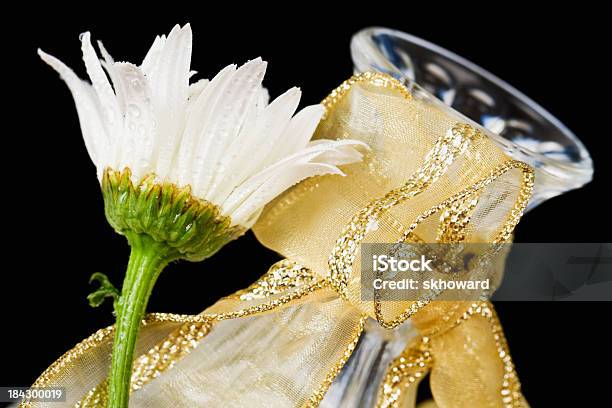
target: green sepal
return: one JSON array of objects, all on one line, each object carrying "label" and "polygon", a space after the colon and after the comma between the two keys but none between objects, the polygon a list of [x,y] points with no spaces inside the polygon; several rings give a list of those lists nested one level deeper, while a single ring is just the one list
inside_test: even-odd
[{"label": "green sepal", "polygon": [[106,298],[112,297],[115,311],[117,310],[118,302],[120,294],[119,290],[113,285],[105,274],[98,272],[96,272],[91,275],[89,282],[91,283],[95,281],[100,282],[100,287],[96,290],[88,295],[87,298],[91,307],[99,307],[103,303]]},{"label": "green sepal", "polygon": [[210,202],[194,197],[189,187],[179,187],[171,183],[158,182],[153,174],[146,176],[136,183],[132,182],[130,169],[126,168],[122,172],[107,168],[103,174],[102,185],[105,207],[105,212],[107,219],[116,232],[129,237],[130,233],[149,235],[153,240],[177,251],[181,255],[177,258],[192,261],[199,261],[209,257],[226,244],[243,234],[245,229],[232,223],[230,217],[222,215],[218,206]]}]

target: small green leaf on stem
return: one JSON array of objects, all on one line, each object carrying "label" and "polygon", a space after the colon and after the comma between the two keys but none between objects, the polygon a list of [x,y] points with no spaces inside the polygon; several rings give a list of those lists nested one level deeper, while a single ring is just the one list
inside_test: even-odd
[{"label": "small green leaf on stem", "polygon": [[91,275],[89,282],[91,283],[96,281],[100,282],[100,287],[96,290],[87,296],[87,298],[91,307],[97,307],[101,305],[107,297],[112,297],[114,301],[114,305],[115,311],[117,308],[117,303],[120,294],[118,289],[113,285],[105,274],[98,272],[96,272]]}]

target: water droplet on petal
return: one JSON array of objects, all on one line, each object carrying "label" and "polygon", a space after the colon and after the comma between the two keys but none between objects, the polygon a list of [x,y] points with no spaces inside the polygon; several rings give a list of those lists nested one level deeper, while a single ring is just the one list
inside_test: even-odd
[{"label": "water droplet on petal", "polygon": [[135,78],[130,81],[131,85],[134,90],[140,90],[142,87],[142,82],[138,79]]},{"label": "water droplet on petal", "polygon": [[142,124],[138,126],[137,131],[137,132],[140,137],[144,137],[146,134],[146,127]]},{"label": "water droplet on petal", "polygon": [[128,114],[135,118],[136,118],[140,117],[141,113],[141,112],[140,108],[136,105],[134,104],[130,104],[128,107]]}]

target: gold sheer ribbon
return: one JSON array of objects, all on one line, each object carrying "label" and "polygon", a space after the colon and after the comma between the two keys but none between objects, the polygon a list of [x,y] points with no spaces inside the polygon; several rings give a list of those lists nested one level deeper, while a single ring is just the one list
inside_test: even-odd
[{"label": "gold sheer ribbon", "polygon": [[[353,353],[369,317],[376,320],[390,330],[409,319],[421,334],[390,365],[378,394],[378,407],[414,407],[417,383],[429,373],[433,396],[438,407],[526,407],[501,328],[490,302],[454,302],[444,291],[422,291],[416,301],[393,299],[392,294],[375,291],[373,301],[361,300],[359,244],[371,242],[507,242],[522,214],[533,188],[533,170],[523,163],[511,160],[479,131],[429,97],[413,95],[398,81],[382,74],[366,73],[350,78],[324,100],[327,115],[318,128],[316,137],[360,139],[372,147],[364,161],[345,167],[346,177],[317,177],[299,184],[268,205],[254,229],[259,241],[288,258],[272,266],[265,275],[248,288],[221,300],[197,316],[149,314],[141,332],[132,378],[131,406],[180,407],[207,406],[240,407],[295,407],[319,405],[332,382]],[[34,386],[66,386],[68,406],[104,406],[113,327],[100,330],[64,355],[44,372]],[[498,282],[503,272],[503,261],[483,262],[463,274],[472,277],[489,277]]]}]

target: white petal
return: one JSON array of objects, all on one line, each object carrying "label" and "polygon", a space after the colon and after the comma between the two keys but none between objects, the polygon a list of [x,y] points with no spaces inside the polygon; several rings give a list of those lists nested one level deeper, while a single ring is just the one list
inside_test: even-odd
[{"label": "white petal", "polygon": [[114,64],[114,60],[110,54],[106,49],[103,44],[102,41],[98,40],[97,42],[98,46],[106,64],[110,65]]},{"label": "white petal", "polygon": [[262,112],[269,103],[269,94],[268,90],[264,87],[262,86],[260,89],[258,96],[257,105]]},{"label": "white petal", "polygon": [[291,119],[281,138],[274,149],[270,153],[268,157],[268,162],[274,162],[282,158],[294,153],[307,146],[314,132],[317,127],[324,112],[324,107],[321,105],[313,105],[304,108]]},{"label": "white petal", "polygon": [[57,72],[66,83],[73,96],[78,115],[81,128],[86,147],[91,158],[94,163],[98,168],[99,176],[103,169],[105,152],[107,141],[107,137],[97,96],[91,85],[77,77],[75,73],[57,58],[45,53],[39,49],[38,53],[41,58]]},{"label": "white petal", "polygon": [[223,202],[223,207],[229,212],[233,212],[241,203],[241,202],[270,178],[277,174],[281,174],[283,170],[291,166],[308,163],[327,149],[322,146],[318,148],[305,149],[293,155],[286,157],[279,161],[254,174],[251,174],[250,177],[233,190],[225,202]]},{"label": "white petal", "polygon": [[[246,198],[231,214],[232,221],[237,224],[248,228],[257,220],[250,216],[261,209],[270,201],[290,187],[305,179],[313,176],[329,174],[344,175],[338,168],[332,165],[323,163],[306,163],[299,165],[290,165],[280,173],[270,174],[269,178]],[[248,219],[251,225],[245,225]]]},{"label": "white petal", "polygon": [[[186,108],[186,120],[188,121],[191,116],[199,96],[204,90],[210,82],[208,79],[201,79],[196,82],[189,85],[189,95]],[[179,146],[179,152],[180,152],[182,144],[185,143],[185,130],[183,133],[183,137],[181,142],[181,146]]]},{"label": "white petal", "polygon": [[309,143],[309,148],[314,146],[327,145],[328,149],[317,157],[317,160],[335,164],[336,165],[341,165],[353,163],[361,160],[363,156],[360,151],[369,150],[369,147],[366,143],[354,140],[339,140],[335,141],[325,140],[316,140]]},{"label": "white petal", "polygon": [[258,117],[254,126],[248,128],[244,128],[239,140],[237,139],[232,148],[232,153],[228,155],[232,160],[232,170],[232,183],[224,183],[226,188],[233,184],[231,188],[242,183],[251,176],[266,167],[270,161],[268,155],[270,151],[279,141],[299,103],[301,93],[298,88],[292,88],[274,100]]},{"label": "white petal", "polygon": [[160,53],[164,46],[166,41],[166,35],[156,36],[155,40],[147,53],[141,64],[141,68],[147,76],[152,76],[154,69],[157,65]]},{"label": "white petal", "polygon": [[184,186],[189,185],[193,186],[195,163],[199,166],[205,166],[204,157],[196,153],[196,150],[202,130],[211,118],[217,100],[221,98],[223,91],[236,68],[236,65],[229,65],[219,72],[209,83],[195,101],[191,107],[178,154],[178,174],[177,176],[179,185]]},{"label": "white petal", "polygon": [[121,136],[120,131],[120,110],[115,95],[96,53],[91,43],[90,34],[91,33],[87,32],[81,35],[83,58],[84,62],[93,87],[97,94],[104,116],[111,147],[107,153],[105,160],[108,166],[115,167],[117,162],[119,141]]},{"label": "white petal", "polygon": [[[304,149],[277,162],[254,175],[234,190],[222,204],[222,208],[225,214],[230,214],[233,218],[233,214],[253,192],[257,190],[270,179],[277,177],[282,177],[289,169],[312,163],[331,165],[340,164],[333,160],[336,156],[344,158],[350,154],[347,152],[335,155],[331,154],[334,150],[341,150],[356,151],[355,157],[356,161],[361,159],[361,154],[355,150],[362,148],[364,143],[350,140],[334,141],[327,140],[325,143],[319,143]],[[326,161],[321,159],[325,155],[332,160]],[[342,164],[347,164],[344,160]]]},{"label": "white petal", "polygon": [[218,187],[232,163],[231,153],[228,154],[228,147],[239,140],[239,133],[242,128],[248,113],[253,105],[265,73],[267,63],[258,58],[244,64],[236,71],[217,106],[219,110],[214,113],[213,119],[206,128],[202,135],[207,134],[204,146],[200,142],[199,153],[206,155],[206,168],[195,168],[195,191],[199,191],[209,199],[215,194]]},{"label": "white petal", "polygon": [[210,81],[207,79],[201,79],[196,82],[189,85],[189,100],[194,102],[197,98],[202,92],[206,87]]},{"label": "white petal", "polygon": [[152,98],[157,124],[157,139],[158,149],[156,161],[156,174],[163,179],[167,179],[170,174],[171,166],[181,140],[185,117],[187,100],[189,93],[189,77],[192,46],[192,32],[188,24],[182,28],[175,26],[169,35],[159,55],[157,64],[150,77],[150,84],[152,91]]},{"label": "white petal", "polygon": [[119,164],[119,168],[129,167],[132,171],[132,177],[134,181],[140,180],[143,176],[154,171],[152,159],[155,151],[155,116],[150,102],[151,94],[147,79],[139,68],[132,64],[126,63],[115,63],[112,67],[117,79],[115,85],[118,99],[122,100],[125,107],[123,114],[124,122],[123,138],[121,142]]},{"label": "white petal", "polygon": [[[98,40],[97,42],[99,50],[103,57],[103,61],[101,63],[110,78],[115,88],[117,80],[116,75],[113,71],[113,65],[115,61],[106,49],[101,41]],[[125,106],[121,105],[122,100],[118,100],[119,109],[121,113],[125,110]]]},{"label": "white petal", "polygon": [[229,147],[223,157],[222,165],[225,170],[213,193],[207,194],[207,199],[216,203],[221,203],[225,201],[229,195],[244,178],[245,177],[240,175],[244,172],[243,168],[253,158],[248,156],[253,150],[252,140],[256,140],[257,135],[256,130],[257,124],[265,109],[269,98],[268,91],[264,88],[260,86],[254,99],[255,103],[251,105],[239,134]]},{"label": "white petal", "polygon": [[[285,118],[289,118],[297,106],[301,94],[298,88],[293,88],[273,102],[274,106],[267,108],[265,106],[269,97],[266,89],[262,88],[259,91],[259,99],[256,105],[252,107],[251,111],[239,136],[233,143],[223,158],[223,166],[227,171],[215,190],[215,194],[210,194],[209,199],[214,202],[223,203],[234,189],[248,177],[270,163],[278,160],[305,146],[297,146],[293,149],[287,150],[286,145],[291,143],[291,139],[286,143],[283,128],[286,133],[291,125],[283,124]],[[275,129],[271,129],[271,125],[267,123],[274,119],[280,119]],[[310,139],[312,132],[306,136],[305,144]],[[300,115],[298,122],[303,120],[305,115]]]}]

